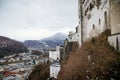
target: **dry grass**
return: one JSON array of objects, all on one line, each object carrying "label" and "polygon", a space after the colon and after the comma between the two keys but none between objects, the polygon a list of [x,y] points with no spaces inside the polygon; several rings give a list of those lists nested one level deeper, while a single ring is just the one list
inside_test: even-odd
[{"label": "dry grass", "polygon": [[29,80],[47,80],[49,77],[49,72],[50,74],[49,69],[49,64],[40,64],[36,66],[35,66],[34,70],[33,70],[28,79]]},{"label": "dry grass", "polygon": [[108,35],[109,37],[110,31],[108,30],[104,32],[100,35],[94,39],[90,40],[85,43],[84,44],[80,49],[78,48],[70,54],[68,59],[62,66],[62,68],[59,75],[59,79],[57,80],[89,80],[93,79],[94,80],[108,80],[112,79],[112,78],[116,80],[120,79],[120,56],[116,54],[118,52],[114,51],[108,44],[107,39]]}]

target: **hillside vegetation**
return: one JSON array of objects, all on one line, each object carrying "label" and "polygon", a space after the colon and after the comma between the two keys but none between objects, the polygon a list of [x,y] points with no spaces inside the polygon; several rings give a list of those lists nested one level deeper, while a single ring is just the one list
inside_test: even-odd
[{"label": "hillside vegetation", "polygon": [[89,40],[85,43],[83,45],[81,48],[77,48],[75,51],[71,52],[71,53],[68,58],[62,65],[62,67],[60,73],[58,77],[59,77],[58,80],[119,80],[120,78],[120,54],[111,47],[109,45],[107,41],[107,39],[110,34],[110,30],[107,30],[101,34],[97,37],[95,38],[91,38],[93,39]]},{"label": "hillside vegetation", "polygon": [[0,36],[0,58],[4,58],[2,57],[7,56],[11,54],[15,54],[19,53],[26,52],[28,51],[26,47],[21,43],[19,42],[6,37]]},{"label": "hillside vegetation", "polygon": [[50,74],[49,70],[49,66],[51,65],[47,64],[43,63],[44,64],[39,64],[34,67],[34,69],[29,76],[28,80],[47,80],[49,77],[49,72]]}]

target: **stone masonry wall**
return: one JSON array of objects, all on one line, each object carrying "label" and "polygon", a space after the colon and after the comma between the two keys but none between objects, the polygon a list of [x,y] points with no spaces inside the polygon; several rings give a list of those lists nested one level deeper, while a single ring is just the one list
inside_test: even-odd
[{"label": "stone masonry wall", "polygon": [[111,33],[114,34],[120,33],[120,0],[111,0]]}]

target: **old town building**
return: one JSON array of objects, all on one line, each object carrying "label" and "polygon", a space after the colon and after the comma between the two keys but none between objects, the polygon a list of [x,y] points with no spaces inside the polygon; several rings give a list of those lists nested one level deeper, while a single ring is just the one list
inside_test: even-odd
[{"label": "old town building", "polygon": [[78,42],[80,46],[89,39],[93,38],[93,37],[97,36],[101,33],[107,29],[110,29],[111,31],[111,35],[112,36],[108,37],[108,41],[110,44],[111,45],[116,49],[120,50],[120,15],[119,17],[120,11],[120,0],[78,0],[78,8],[79,16],[78,14],[79,20],[79,26],[77,27],[77,31],[76,33],[72,33],[72,31],[69,35],[70,39],[73,41],[74,41]]}]

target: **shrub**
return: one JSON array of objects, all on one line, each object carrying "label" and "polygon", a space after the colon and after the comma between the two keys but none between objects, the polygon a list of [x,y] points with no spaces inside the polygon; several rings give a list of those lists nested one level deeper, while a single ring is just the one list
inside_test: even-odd
[{"label": "shrub", "polygon": [[118,52],[114,50],[109,46],[109,45],[107,41],[107,37],[110,35],[110,31],[108,30],[106,30],[106,31],[99,35],[98,37],[94,38],[94,42],[93,44],[93,40],[88,40],[86,43],[85,42],[81,48],[78,48],[69,55],[68,60],[67,59],[63,65],[62,63],[62,67],[60,73],[58,77],[58,80],[108,80],[112,79],[116,80],[120,79],[120,56],[116,54]]}]

